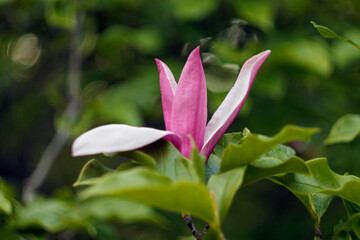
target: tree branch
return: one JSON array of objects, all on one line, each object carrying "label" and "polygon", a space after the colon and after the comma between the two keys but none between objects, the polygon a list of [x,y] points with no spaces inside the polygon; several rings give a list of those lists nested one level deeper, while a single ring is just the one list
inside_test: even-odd
[{"label": "tree branch", "polygon": [[[69,53],[67,85],[67,106],[64,114],[66,122],[71,124],[78,118],[80,111],[80,104],[79,102],[82,59],[81,53],[79,47],[81,41],[83,30],[84,12],[77,11],[74,27],[70,31]],[[70,137],[70,133],[69,129],[59,127],[49,144],[45,149],[34,171],[26,181],[23,190],[23,201],[28,203],[32,201],[37,190],[43,183],[47,176],[51,167]]]}]

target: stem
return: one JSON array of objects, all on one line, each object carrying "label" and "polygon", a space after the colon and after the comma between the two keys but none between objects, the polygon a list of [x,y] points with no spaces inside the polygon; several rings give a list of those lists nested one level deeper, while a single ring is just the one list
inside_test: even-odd
[{"label": "stem", "polygon": [[207,223],[206,223],[203,230],[202,235],[205,235],[208,230],[210,227]]},{"label": "stem", "polygon": [[320,226],[321,225],[317,224],[315,226],[315,237],[319,238],[317,239],[322,239],[322,235],[321,231]]},{"label": "stem", "polygon": [[[67,122],[72,123],[77,119],[80,112],[79,93],[81,74],[82,57],[79,48],[83,30],[84,12],[77,11],[74,27],[70,31],[69,56],[68,68],[67,87],[68,94],[67,101],[67,106],[64,114]],[[59,128],[50,142],[43,152],[39,161],[34,171],[26,181],[23,190],[23,201],[28,203],[32,201],[37,190],[43,183],[47,176],[51,167],[70,137],[70,133],[69,129],[63,128]]]},{"label": "stem", "polygon": [[201,240],[204,235],[205,235],[207,231],[210,227],[207,223],[205,225],[202,233],[201,233],[197,231],[195,226],[192,221],[191,216],[188,214],[183,214],[182,216],[185,222],[191,231],[193,235],[197,240]]}]

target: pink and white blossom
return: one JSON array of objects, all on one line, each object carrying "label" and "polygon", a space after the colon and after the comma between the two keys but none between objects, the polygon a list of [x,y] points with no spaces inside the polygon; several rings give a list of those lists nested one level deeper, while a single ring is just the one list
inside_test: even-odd
[{"label": "pink and white blossom", "polygon": [[205,76],[200,56],[200,49],[198,46],[189,56],[183,69],[178,83],[177,84],[171,71],[166,64],[155,58],[159,72],[160,86],[164,118],[166,131],[152,128],[140,127],[135,127],[122,124],[113,124],[101,126],[84,133],[75,140],[72,147],[73,156],[79,156],[106,153],[121,152],[134,150],[150,144],[160,139],[164,139],[170,141],[185,157],[189,157],[192,147],[191,140],[195,142],[196,146],[202,155],[208,158],[216,144],[236,117],[241,109],[246,99],[258,71],[270,53],[269,49],[254,56],[245,62],[234,85],[208,123],[206,123],[207,119],[207,93]]}]

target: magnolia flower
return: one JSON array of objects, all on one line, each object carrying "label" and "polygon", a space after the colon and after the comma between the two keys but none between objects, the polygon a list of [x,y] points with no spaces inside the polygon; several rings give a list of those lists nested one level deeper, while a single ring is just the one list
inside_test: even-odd
[{"label": "magnolia flower", "polygon": [[236,117],[243,105],[252,85],[254,79],[261,66],[270,53],[268,50],[254,56],[245,62],[234,85],[222,103],[207,124],[207,93],[205,77],[200,55],[200,49],[198,46],[189,56],[183,69],[178,83],[177,84],[171,71],[166,64],[155,58],[159,72],[160,86],[164,118],[166,131],[152,128],[142,127],[136,127],[120,124],[113,124],[101,126],[84,133],[75,140],[72,147],[73,156],[79,156],[103,153],[109,153],[129,151],[137,149],[150,144],[160,139],[164,139],[170,141],[185,157],[189,157],[192,147],[192,140],[202,155],[208,158],[216,144]]}]

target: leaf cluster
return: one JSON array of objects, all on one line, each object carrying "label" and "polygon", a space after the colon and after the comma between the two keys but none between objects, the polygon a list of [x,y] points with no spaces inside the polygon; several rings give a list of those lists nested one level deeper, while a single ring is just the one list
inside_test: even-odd
[{"label": "leaf cluster", "polygon": [[263,179],[267,179],[288,189],[302,202],[314,221],[315,226],[319,226],[321,218],[326,211],[333,197],[337,196],[356,206],[360,204],[360,194],[356,193],[360,186],[360,178],[350,175],[338,175],[330,169],[325,158],[320,158],[307,161],[297,157],[294,150],[283,144],[295,140],[301,140],[308,141],[318,129],[293,126],[286,126],[279,133],[272,137],[253,134],[246,128],[242,133],[225,134],[219,142],[205,166],[205,160],[194,148],[189,159],[184,158],[169,142],[161,141],[139,150],[120,154],[130,160],[113,170],[109,169],[96,160],[92,160],[85,165],[75,185],[84,187],[79,194],[80,199],[84,200],[108,197],[119,199],[125,199],[167,211],[190,214],[206,222],[213,230],[211,234],[216,234],[215,239],[224,239],[221,224],[228,212],[234,197],[238,190],[245,186]]}]

